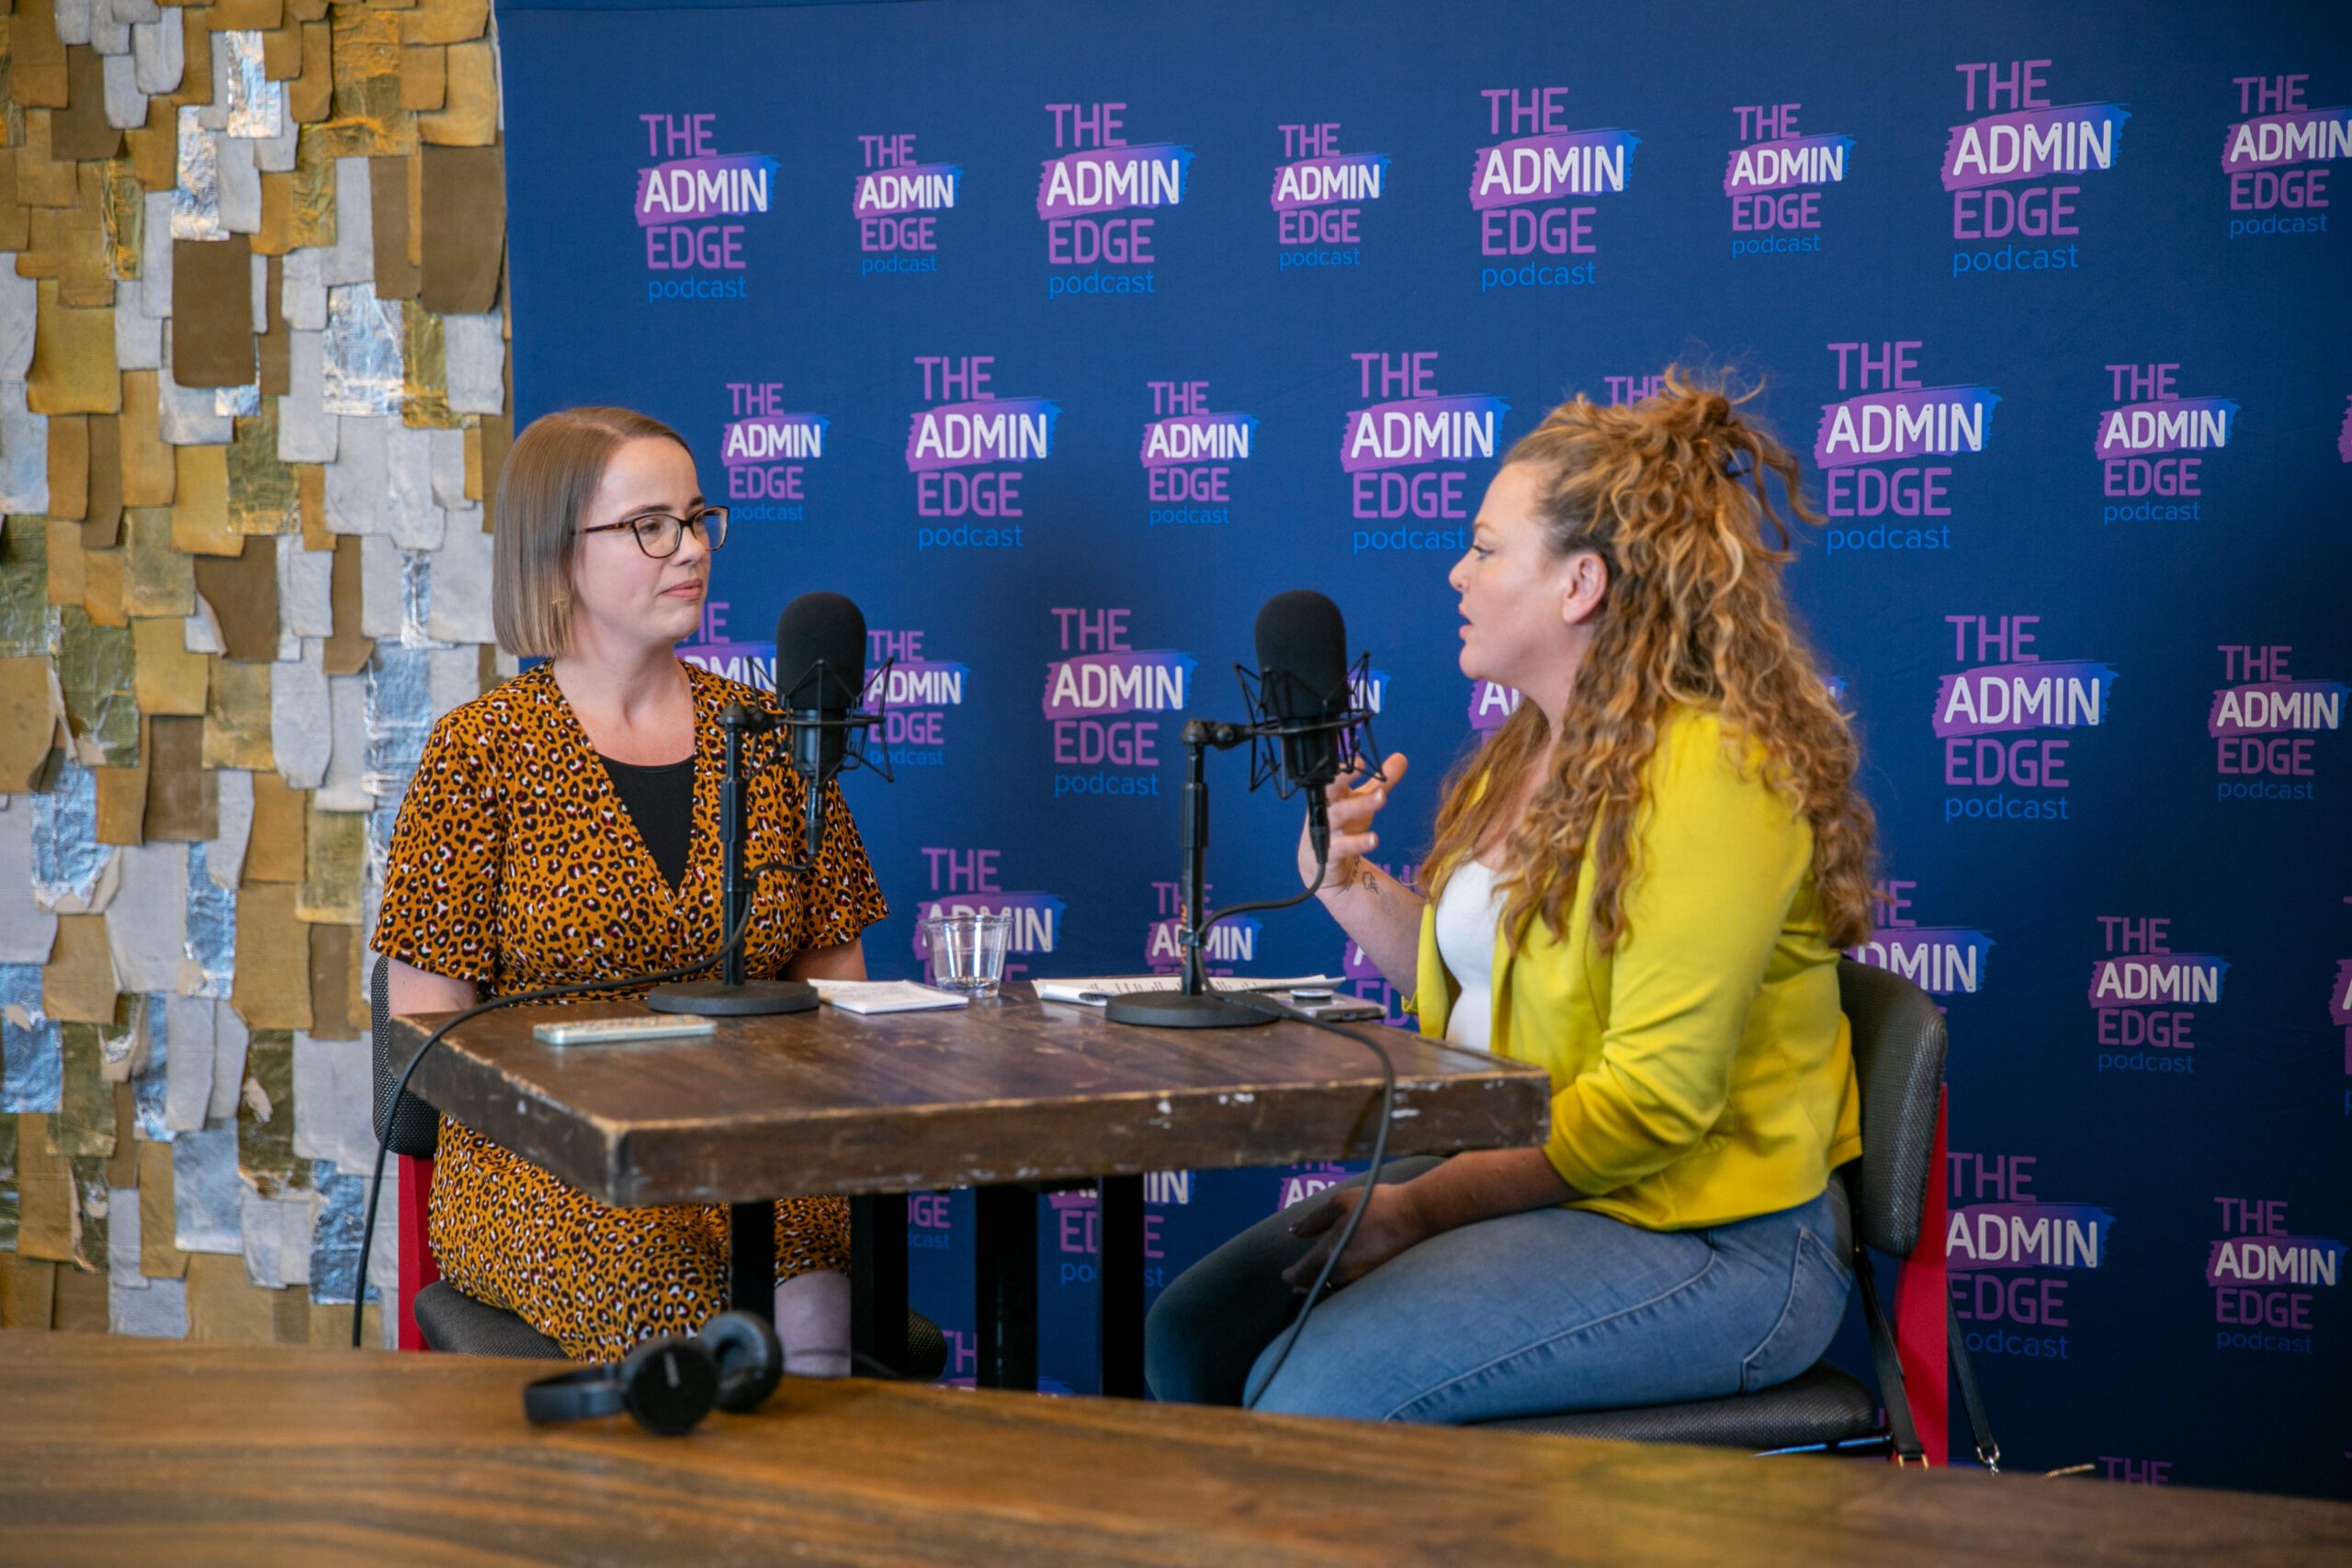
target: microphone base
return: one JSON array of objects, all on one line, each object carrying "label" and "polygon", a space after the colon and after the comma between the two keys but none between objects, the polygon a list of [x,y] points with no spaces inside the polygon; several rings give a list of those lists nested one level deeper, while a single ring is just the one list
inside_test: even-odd
[{"label": "microphone base", "polygon": [[1105,1019],[1114,1023],[1134,1026],[1187,1029],[1232,1028],[1268,1024],[1276,1021],[1269,1014],[1232,1003],[1213,994],[1194,996],[1173,992],[1147,992],[1112,998],[1105,1005]]},{"label": "microphone base", "polygon": [[815,987],[800,981],[757,981],[736,985],[707,981],[668,985],[650,991],[643,999],[650,1010],[659,1012],[712,1017],[777,1015],[813,1010],[820,1001]]}]

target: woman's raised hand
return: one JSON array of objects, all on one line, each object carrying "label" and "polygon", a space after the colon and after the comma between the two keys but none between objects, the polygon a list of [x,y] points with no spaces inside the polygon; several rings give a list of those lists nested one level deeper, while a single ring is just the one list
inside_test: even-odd
[{"label": "woman's raised hand", "polygon": [[[1326,890],[1346,886],[1355,875],[1357,859],[1377,848],[1379,836],[1373,829],[1374,818],[1386,802],[1388,791],[1403,778],[1408,762],[1402,753],[1391,754],[1376,773],[1367,773],[1360,763],[1355,773],[1334,782],[1326,788],[1330,831],[1329,862],[1322,885]],[[1311,838],[1303,825],[1298,854],[1302,884],[1313,884],[1316,869]]]}]

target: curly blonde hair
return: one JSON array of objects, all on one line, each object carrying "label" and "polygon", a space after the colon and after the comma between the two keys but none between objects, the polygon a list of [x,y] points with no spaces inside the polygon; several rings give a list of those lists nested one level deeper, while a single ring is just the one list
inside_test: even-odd
[{"label": "curly blonde hair", "polygon": [[[1604,598],[1575,682],[1550,772],[1506,841],[1504,930],[1518,931],[1532,912],[1562,935],[1583,856],[1593,861],[1592,928],[1599,950],[1608,953],[1625,933],[1624,898],[1646,764],[1674,705],[1719,714],[1734,765],[1762,777],[1799,806],[1813,832],[1815,881],[1829,940],[1841,948],[1864,940],[1870,931],[1874,815],[1855,788],[1859,747],[1792,617],[1781,581],[1792,533],[1764,482],[1774,475],[1799,521],[1821,523],[1802,495],[1798,460],[1740,410],[1759,388],[1743,394],[1670,367],[1658,394],[1628,406],[1600,407],[1581,396],[1555,409],[1509,451],[1504,463],[1534,465],[1546,476],[1538,512],[1554,556],[1593,551],[1609,571]],[[1529,702],[1448,777],[1436,823],[1425,886],[1432,900],[1508,808],[1550,739],[1548,717]]]}]

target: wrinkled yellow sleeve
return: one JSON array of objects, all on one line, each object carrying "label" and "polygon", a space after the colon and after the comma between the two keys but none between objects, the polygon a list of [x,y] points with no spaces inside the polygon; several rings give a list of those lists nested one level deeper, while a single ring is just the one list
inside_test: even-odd
[{"label": "wrinkled yellow sleeve", "polygon": [[1743,779],[1723,751],[1716,724],[1677,726],[1663,743],[1634,848],[1633,879],[1625,898],[1626,932],[1612,953],[1612,977],[1599,1062],[1555,1093],[1547,1156],[1563,1179],[1584,1194],[1604,1194],[1666,1168],[1699,1144],[1722,1117],[1729,1096],[1732,1064],[1784,920],[1809,867],[1810,838],[1792,802],[1758,779]]}]

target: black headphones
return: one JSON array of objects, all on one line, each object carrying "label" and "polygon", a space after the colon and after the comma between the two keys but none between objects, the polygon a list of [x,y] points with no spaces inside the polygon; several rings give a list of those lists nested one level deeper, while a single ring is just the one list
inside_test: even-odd
[{"label": "black headphones", "polygon": [[714,1405],[737,1413],[755,1409],[772,1394],[784,1374],[784,1353],[771,1323],[759,1315],[730,1310],[716,1315],[692,1338],[662,1335],[638,1345],[619,1362],[580,1369],[531,1383],[524,1391],[525,1415],[535,1425],[627,1413],[647,1430],[659,1435],[682,1435],[693,1429]]}]

